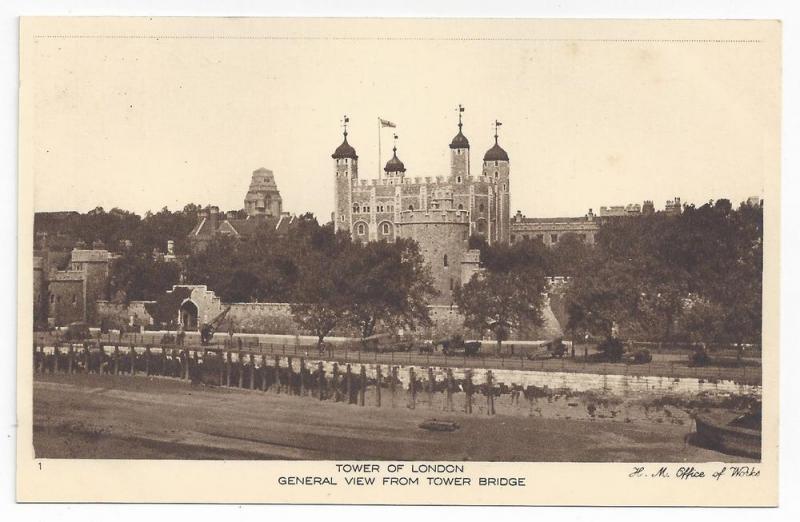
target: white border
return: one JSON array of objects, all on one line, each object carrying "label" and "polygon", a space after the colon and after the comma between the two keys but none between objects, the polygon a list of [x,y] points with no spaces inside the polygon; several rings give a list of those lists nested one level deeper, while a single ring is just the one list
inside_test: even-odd
[{"label": "white border", "polygon": [[[0,357],[5,392],[2,396],[2,452],[4,468],[0,474],[3,516],[7,520],[40,519],[77,520],[114,519],[141,521],[143,517],[164,516],[218,521],[230,517],[275,517],[280,520],[297,517],[319,517],[323,520],[379,517],[382,521],[422,517],[481,518],[498,515],[511,518],[546,517],[546,521],[578,518],[660,520],[679,518],[771,520],[800,518],[797,471],[800,424],[798,417],[800,391],[796,371],[800,368],[794,323],[800,315],[800,285],[795,267],[800,267],[800,216],[792,202],[800,200],[800,165],[798,159],[800,69],[800,20],[796,2],[731,0],[651,2],[589,0],[585,1],[509,2],[465,0],[435,3],[419,0],[376,6],[374,1],[310,1],[301,6],[290,2],[230,0],[225,2],[178,0],[142,1],[8,0],[0,5],[3,32],[0,44],[0,63],[3,69],[1,135],[4,189],[0,206],[0,225],[6,245],[0,262],[6,283],[0,297],[0,317],[4,317],[7,350],[16,352],[16,247],[17,215],[17,155],[18,15],[63,15],[342,16],[522,17],[543,18],[755,18],[783,20],[784,54],[783,96],[782,237],[781,355],[780,510],[641,509],[543,508],[533,512],[525,508],[422,508],[259,506],[122,506],[14,505],[15,418],[15,358]],[[503,511],[488,513],[488,509]]]}]

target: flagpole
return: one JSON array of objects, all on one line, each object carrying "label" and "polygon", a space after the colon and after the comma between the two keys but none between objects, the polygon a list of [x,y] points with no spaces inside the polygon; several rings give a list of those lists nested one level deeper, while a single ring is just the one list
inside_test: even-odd
[{"label": "flagpole", "polygon": [[378,173],[378,179],[381,180],[381,156],[382,158],[381,149],[381,130],[382,126],[380,117],[378,117],[378,159],[377,163]]}]

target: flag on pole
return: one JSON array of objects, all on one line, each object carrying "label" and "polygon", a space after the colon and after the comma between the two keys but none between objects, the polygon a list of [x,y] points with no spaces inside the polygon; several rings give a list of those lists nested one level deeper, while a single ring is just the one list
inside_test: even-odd
[{"label": "flag on pole", "polygon": [[381,118],[379,118],[380,124],[382,128],[385,127],[396,128],[396,124],[388,120],[385,120]]}]

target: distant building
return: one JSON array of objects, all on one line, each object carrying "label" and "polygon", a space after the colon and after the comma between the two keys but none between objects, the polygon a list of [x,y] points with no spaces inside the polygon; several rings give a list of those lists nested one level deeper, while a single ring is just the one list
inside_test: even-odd
[{"label": "distant building", "polygon": [[588,244],[594,244],[596,235],[600,227],[600,223],[590,208],[588,213],[582,217],[529,218],[523,215],[519,209],[511,221],[511,243],[527,240],[537,240],[551,247],[556,244],[568,234],[573,234],[580,240]]},{"label": "distant building", "polygon": [[642,215],[642,207],[638,204],[631,203],[627,205],[609,206],[611,207],[601,206],[600,209],[599,217],[603,218],[624,217],[636,217]]},{"label": "distant building", "polygon": [[672,200],[666,200],[664,212],[670,215],[680,215],[682,212],[682,208],[681,201],[680,197],[676,197]]},{"label": "distant building", "polygon": [[282,215],[282,200],[275,181],[273,172],[262,167],[253,172],[250,185],[244,201],[244,209],[248,217],[257,217],[261,216],[274,217],[278,217]]},{"label": "distant building", "polygon": [[248,239],[263,230],[272,230],[281,235],[287,234],[295,224],[296,218],[288,213],[282,211],[282,199],[278,190],[272,171],[262,168],[253,172],[250,185],[244,200],[244,210],[221,213],[218,206],[209,206],[198,211],[198,221],[188,237],[191,250],[195,253],[204,250],[210,241],[216,237],[227,236]]},{"label": "distant building", "polygon": [[285,235],[295,224],[296,218],[288,213],[276,217],[270,216],[262,216],[242,218],[235,218],[228,214],[220,213],[219,208],[215,206],[210,206],[198,212],[198,222],[188,236],[190,248],[194,254],[205,249],[213,238],[223,236],[234,237],[244,240],[250,239],[260,231],[271,230],[280,235]]},{"label": "distant building", "polygon": [[[42,299],[42,290],[46,287],[47,297],[46,301],[48,324],[55,326],[62,326],[77,321],[91,322],[95,320],[95,304],[97,300],[105,298],[109,273],[110,253],[106,250],[82,250],[76,249],[71,252],[70,265],[64,270],[51,269],[47,274],[43,272],[43,257],[34,257],[35,276],[37,264],[41,267],[39,271],[39,298]],[[34,293],[37,294],[35,280]]]}]

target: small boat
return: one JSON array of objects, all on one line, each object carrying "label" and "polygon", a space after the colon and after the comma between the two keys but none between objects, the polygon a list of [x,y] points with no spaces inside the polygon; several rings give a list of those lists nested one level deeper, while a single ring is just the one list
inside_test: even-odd
[{"label": "small boat", "polygon": [[760,459],[761,455],[761,411],[758,409],[744,414],[718,413],[697,414],[694,416],[697,436],[710,448],[724,453]]}]

